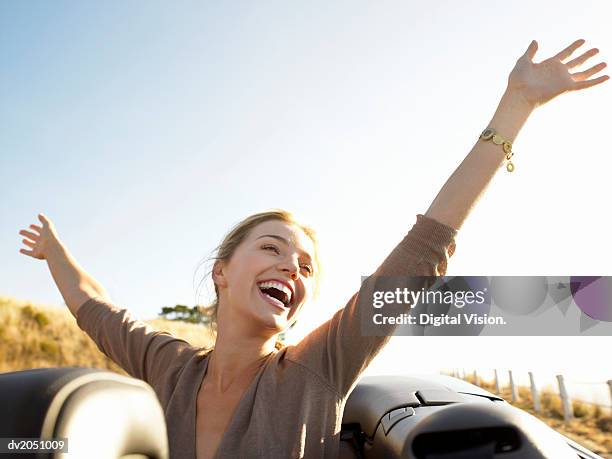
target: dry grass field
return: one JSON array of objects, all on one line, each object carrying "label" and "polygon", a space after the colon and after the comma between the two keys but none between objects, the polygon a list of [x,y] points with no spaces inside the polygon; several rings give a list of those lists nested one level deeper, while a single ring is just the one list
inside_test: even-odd
[{"label": "dry grass field", "polygon": [[[74,366],[105,369],[126,375],[122,369],[100,352],[91,338],[77,326],[76,321],[67,308],[39,305],[0,296],[0,372],[16,371],[26,369],[52,367],[70,367]],[[146,321],[156,329],[166,331],[186,340],[195,346],[209,346],[212,340],[207,328],[197,325],[160,319]]]}]

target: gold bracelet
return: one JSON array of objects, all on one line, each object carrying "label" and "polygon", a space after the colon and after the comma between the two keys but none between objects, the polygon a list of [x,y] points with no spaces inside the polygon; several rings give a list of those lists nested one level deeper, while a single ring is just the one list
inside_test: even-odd
[{"label": "gold bracelet", "polygon": [[503,150],[505,154],[505,158],[507,162],[506,168],[508,172],[513,172],[515,168],[513,163],[512,163],[511,159],[514,154],[512,151],[512,143],[506,140],[493,129],[491,128],[487,128],[480,134],[479,138],[486,141],[491,139],[493,143],[497,145],[502,145]]}]

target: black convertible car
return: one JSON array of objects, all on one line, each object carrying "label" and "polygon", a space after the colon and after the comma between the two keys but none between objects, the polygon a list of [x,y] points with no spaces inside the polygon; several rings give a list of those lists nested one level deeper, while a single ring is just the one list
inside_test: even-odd
[{"label": "black convertible car", "polygon": [[[343,421],[340,458],[484,459],[601,458],[553,430],[531,415],[512,406],[497,396],[459,379],[441,375],[420,376],[379,376],[362,378],[351,394],[346,406]],[[73,367],[29,370],[0,374],[0,392],[2,412],[0,419],[0,438],[69,438],[69,454],[54,452],[4,455],[4,457],[71,458],[85,458],[164,459],[169,457],[164,415],[154,392],[145,382],[106,371]]]}]

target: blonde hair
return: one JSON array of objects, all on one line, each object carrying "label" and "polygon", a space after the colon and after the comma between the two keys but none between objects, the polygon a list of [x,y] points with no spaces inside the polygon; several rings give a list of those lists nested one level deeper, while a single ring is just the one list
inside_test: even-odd
[{"label": "blonde hair", "polygon": [[[260,224],[267,221],[275,220],[294,225],[301,229],[312,241],[314,246],[313,261],[315,265],[314,268],[314,299],[318,297],[319,293],[321,274],[321,267],[318,252],[318,240],[317,235],[314,229],[307,225],[299,222],[295,215],[288,211],[281,209],[272,209],[261,212],[249,216],[238,223],[226,234],[222,241],[214,250],[216,254],[207,260],[214,260],[213,266],[207,274],[203,278],[199,285],[211,274],[217,261],[229,261],[238,247],[249,235],[254,228]],[[217,330],[217,316],[219,304],[219,295],[216,283],[214,286],[215,294],[213,302],[203,309],[209,317],[212,331],[216,338]],[[277,341],[275,345],[277,349],[281,349],[282,343]],[[292,322],[297,318],[294,315]]]}]

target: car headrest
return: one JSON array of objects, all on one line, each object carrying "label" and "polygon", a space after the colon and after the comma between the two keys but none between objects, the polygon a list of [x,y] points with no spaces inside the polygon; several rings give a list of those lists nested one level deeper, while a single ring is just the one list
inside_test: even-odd
[{"label": "car headrest", "polygon": [[[11,438],[67,438],[69,457],[106,458],[119,458],[130,455],[156,459],[168,459],[168,443],[164,413],[153,389],[144,381],[102,370],[72,367],[68,368],[43,368],[0,374],[0,437]],[[50,453],[46,457],[61,457]]]},{"label": "car headrest", "polygon": [[442,375],[408,376],[390,375],[386,376],[367,376],[362,378],[351,393],[346,404],[343,419],[343,424],[358,423],[363,431],[368,437],[372,437],[383,416],[398,407],[416,407],[424,405],[443,405],[449,403],[459,402],[464,400],[463,394],[475,395],[501,401],[502,399],[474,385]]}]

